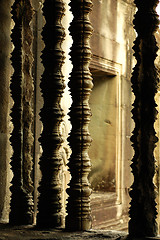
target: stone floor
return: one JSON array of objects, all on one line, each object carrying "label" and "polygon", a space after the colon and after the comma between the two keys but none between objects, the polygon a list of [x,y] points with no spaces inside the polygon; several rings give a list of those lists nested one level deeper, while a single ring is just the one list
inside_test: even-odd
[{"label": "stone floor", "polygon": [[108,239],[113,240],[127,239],[127,234],[124,232],[112,231],[94,230],[83,232],[73,232],[75,233],[69,232],[64,232],[66,231],[60,229],[54,230],[49,230],[51,229],[45,230],[37,230],[36,228],[32,227],[22,227],[24,226],[18,227],[12,227],[8,225],[1,224],[0,227],[0,240],[38,240],[42,239],[49,240],[84,240],[82,239],[91,240]]},{"label": "stone floor", "polygon": [[[75,233],[69,232],[64,232],[66,231],[60,229],[54,230],[49,229],[47,230],[37,230],[36,228],[32,227],[22,227],[24,226],[18,227],[12,227],[8,225],[1,224],[0,227],[0,240],[39,240],[41,239],[48,240],[96,240],[106,239],[113,240],[127,240],[131,239],[127,236],[127,233],[118,231],[93,230],[84,232],[73,232]],[[160,236],[156,238],[147,238],[150,239],[156,239],[160,240]]]}]

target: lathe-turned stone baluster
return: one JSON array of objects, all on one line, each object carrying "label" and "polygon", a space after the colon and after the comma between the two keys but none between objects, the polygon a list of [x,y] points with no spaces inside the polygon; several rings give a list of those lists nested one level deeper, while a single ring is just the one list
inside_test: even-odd
[{"label": "lathe-turned stone baluster", "polygon": [[44,104],[40,114],[43,125],[43,131],[40,138],[40,142],[42,146],[43,152],[40,161],[40,168],[42,173],[42,177],[39,188],[39,193],[40,193],[38,205],[37,226],[42,227],[56,227],[61,226],[62,222],[62,211],[61,200],[62,188],[59,177],[62,160],[60,154],[60,148],[63,141],[60,132],[60,124],[62,120],[63,116],[63,112],[60,103],[61,99],[64,88],[64,81],[61,69],[64,61],[64,53],[62,50],[61,45],[64,39],[65,35],[64,29],[61,23],[62,18],[64,14],[64,4],[62,0],[44,0],[43,12],[46,22],[42,34],[45,47],[42,56],[42,61],[44,68],[44,72],[42,76],[41,85],[40,83],[43,98],[44,100]]},{"label": "lathe-turned stone baluster", "polygon": [[89,70],[89,65],[91,57],[91,52],[90,48],[89,41],[92,31],[92,27],[89,20],[89,13],[92,8],[92,0],[71,0],[70,4],[73,15],[73,20],[71,24],[70,30],[73,40],[73,44],[71,50],[71,57],[73,68],[70,79],[69,85],[73,102],[71,108],[70,114],[70,119],[72,127],[69,139],[70,145],[72,152],[68,165],[70,170],[71,176],[71,180],[69,184],[70,188],[66,191],[69,195],[67,207],[66,229],[75,231],[80,230],[87,230],[91,228],[90,198],[91,191],[89,182],[88,181],[88,175],[90,171],[91,165],[90,160],[88,154],[88,149],[91,143],[91,138],[89,133],[88,126],[90,120],[91,114],[90,108],[88,102],[92,87],[92,79],[91,74]]},{"label": "lathe-turned stone baluster", "polygon": [[133,158],[133,162],[131,166],[134,177],[134,181],[130,191],[131,201],[131,205],[129,213],[131,218],[129,222],[129,232],[130,236],[139,237],[152,237],[157,235],[157,228],[156,217],[157,213],[155,200],[156,196],[155,185],[154,187],[153,179],[155,171],[155,165],[154,150],[157,139],[154,127],[154,123],[157,115],[155,97],[157,90],[158,81],[156,69],[154,63],[156,56],[157,48],[154,34],[158,27],[158,16],[155,9],[159,0],[135,0],[137,11],[135,15],[134,24],[137,34],[137,38],[134,45],[135,57],[137,61],[132,78],[132,87],[135,99],[132,112],[135,123],[135,127],[131,139],[135,153]]},{"label": "lathe-turned stone baluster", "polygon": [[33,100],[33,81],[31,76],[32,58],[31,48],[32,42],[32,33],[30,28],[30,24],[33,14],[33,10],[31,5],[30,0],[16,0],[12,7],[12,17],[14,21],[14,27],[11,35],[14,48],[11,59],[14,72],[12,78],[10,87],[12,96],[14,103],[11,114],[13,125],[13,131],[10,140],[13,148],[13,152],[11,164],[13,172],[13,176],[11,190],[11,211],[9,216],[9,220],[10,224],[14,225],[33,224],[33,201],[32,197],[33,187],[33,183],[31,178],[32,164],[32,156],[33,136],[31,128],[32,128],[33,120],[32,102]]}]

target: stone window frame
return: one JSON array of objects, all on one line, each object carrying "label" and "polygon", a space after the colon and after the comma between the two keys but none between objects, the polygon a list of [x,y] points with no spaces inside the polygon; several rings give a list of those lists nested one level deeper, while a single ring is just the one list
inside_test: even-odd
[{"label": "stone window frame", "polygon": [[116,103],[118,107],[117,106],[117,111],[116,116],[118,116],[116,126],[117,124],[116,135],[116,167],[115,171],[116,171],[115,175],[116,179],[116,196],[115,205],[123,204],[122,203],[123,199],[122,199],[123,179],[123,170],[122,143],[122,133],[121,135],[122,129],[122,113],[121,109],[122,103],[122,98],[121,94],[122,88],[121,78],[122,74],[122,65],[118,63],[112,61],[101,57],[100,56],[92,55],[91,63],[90,64],[90,68],[91,72],[95,74],[100,76],[103,75],[109,75],[113,77],[115,77],[117,87],[116,91],[118,97],[116,98],[117,102]]}]

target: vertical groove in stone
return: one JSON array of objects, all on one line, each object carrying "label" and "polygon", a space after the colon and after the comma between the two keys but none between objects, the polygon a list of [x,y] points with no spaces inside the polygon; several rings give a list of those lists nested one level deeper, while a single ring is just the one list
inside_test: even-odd
[{"label": "vertical groove in stone", "polygon": [[159,0],[134,0],[138,11],[135,15],[134,24],[137,35],[133,49],[134,49],[135,53],[134,55],[137,61],[132,77],[132,89],[135,96],[135,100],[133,104],[133,108],[132,112],[135,123],[135,127],[131,139],[135,153],[132,162],[131,166],[134,177],[134,181],[130,192],[131,200],[129,228],[129,232],[130,236],[139,237],[152,237],[157,235],[157,225],[156,220],[157,212],[155,199],[156,195],[155,187],[153,181],[155,170],[154,150],[157,139],[154,127],[154,123],[157,115],[155,99],[155,95],[157,91],[158,79],[154,61],[156,57],[157,47],[154,34],[158,27],[158,16],[155,9]]},{"label": "vertical groove in stone", "polygon": [[33,84],[31,75],[32,59],[31,49],[32,39],[32,33],[30,29],[30,22],[32,18],[33,11],[29,0],[16,0],[12,7],[12,18],[14,22],[14,28],[11,36],[14,47],[11,58],[12,64],[14,71],[12,78],[10,87],[12,96],[14,103],[11,114],[13,125],[13,131],[10,138],[11,144],[13,148],[13,152],[11,164],[13,173],[13,176],[11,190],[11,211],[9,217],[9,222],[14,225],[31,224],[33,223],[33,202],[32,198],[33,184],[31,179],[32,163],[32,155],[31,150],[33,142],[33,138],[31,129],[33,116],[31,104],[32,100],[33,90]]},{"label": "vertical groove in stone", "polygon": [[75,231],[82,230],[87,230],[91,228],[90,200],[90,196],[91,192],[90,185],[88,181],[88,175],[90,171],[91,165],[90,160],[88,154],[88,149],[91,142],[91,138],[89,133],[88,126],[90,119],[91,113],[88,101],[91,92],[92,86],[92,79],[91,74],[89,70],[89,65],[91,57],[91,52],[89,42],[90,37],[92,32],[92,28],[89,19],[89,13],[92,8],[92,0],[71,0],[70,4],[73,15],[73,20],[71,24],[70,30],[73,40],[73,44],[71,50],[71,57],[73,68],[70,79],[69,85],[73,102],[71,108],[70,115],[70,119],[72,127],[69,139],[70,145],[72,152],[68,166],[70,170],[71,176],[71,180],[69,184],[70,188],[66,191],[69,195],[67,209],[68,214],[66,218],[66,229]]},{"label": "vertical groove in stone", "polygon": [[61,21],[64,14],[64,4],[62,0],[44,0],[43,13],[46,23],[43,29],[42,35],[45,46],[42,56],[42,61],[44,68],[44,73],[43,73],[40,86],[41,86],[41,90],[44,101],[44,104],[40,114],[43,125],[43,131],[40,138],[40,142],[42,146],[43,152],[40,161],[40,168],[42,173],[42,177],[39,188],[39,193],[40,193],[38,205],[37,225],[40,227],[57,227],[62,225],[62,212],[61,199],[62,187],[60,181],[59,171],[61,167],[62,161],[60,154],[60,148],[63,141],[61,136],[60,129],[60,125],[62,121],[63,116],[63,112],[60,103],[61,99],[64,88],[64,81],[62,73],[62,67],[64,60],[64,53],[62,50],[61,46],[65,36],[64,28],[63,27]]}]

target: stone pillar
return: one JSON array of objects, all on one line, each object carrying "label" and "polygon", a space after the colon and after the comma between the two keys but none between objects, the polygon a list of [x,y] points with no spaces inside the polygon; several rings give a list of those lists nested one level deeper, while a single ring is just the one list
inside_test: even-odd
[{"label": "stone pillar", "polygon": [[14,47],[11,58],[14,71],[12,78],[10,87],[11,89],[11,93],[14,103],[11,113],[13,128],[12,134],[10,139],[13,150],[12,160],[11,163],[13,174],[12,184],[11,189],[11,211],[9,217],[9,222],[13,225],[17,225],[32,224],[33,220],[33,202],[32,197],[33,185],[31,177],[32,165],[32,153],[33,139],[32,132],[33,114],[32,110],[33,84],[31,75],[32,59],[31,47],[32,41],[32,33],[30,27],[30,21],[31,21],[33,12],[30,0],[15,0],[15,1],[12,7],[12,17],[15,25],[11,36]]},{"label": "stone pillar", "polygon": [[60,148],[63,142],[60,131],[60,126],[63,117],[63,113],[60,104],[64,87],[64,81],[62,73],[62,67],[64,60],[64,53],[61,47],[65,34],[61,21],[64,14],[64,4],[62,0],[44,0],[43,13],[46,23],[43,29],[42,35],[45,46],[42,56],[42,61],[44,69],[40,86],[41,88],[44,104],[40,114],[43,125],[43,131],[40,138],[40,141],[43,151],[40,161],[40,167],[42,175],[39,188],[38,188],[40,195],[38,205],[37,226],[42,227],[57,227],[62,225],[62,204],[61,199],[62,187],[60,181],[60,170],[62,163],[62,159],[60,153]]},{"label": "stone pillar", "polygon": [[91,163],[88,154],[88,149],[91,142],[91,138],[89,133],[88,126],[90,119],[91,113],[90,108],[88,102],[92,87],[92,79],[91,74],[89,70],[89,65],[91,57],[91,52],[89,44],[89,40],[92,32],[92,28],[89,19],[89,13],[92,7],[92,0],[71,0],[70,6],[74,17],[70,29],[71,35],[73,40],[73,44],[71,50],[71,57],[73,68],[70,79],[69,85],[73,102],[71,108],[70,114],[70,119],[72,127],[69,139],[70,145],[72,152],[70,159],[68,164],[71,175],[71,180],[69,184],[70,188],[66,191],[69,195],[67,209],[68,214],[66,218],[66,229],[73,231],[83,230],[87,230],[91,228],[90,201],[90,196],[91,192],[90,185],[88,181],[88,175],[90,171]]},{"label": "stone pillar", "polygon": [[135,41],[134,49],[135,53],[134,55],[137,61],[132,77],[132,87],[135,99],[132,112],[135,123],[135,127],[131,139],[135,153],[132,162],[133,162],[131,166],[134,177],[134,181],[130,192],[131,200],[129,228],[129,235],[135,237],[152,237],[157,235],[157,227],[156,218],[157,214],[155,198],[156,198],[156,193],[153,181],[155,170],[154,148],[157,141],[154,125],[157,113],[156,109],[155,96],[157,89],[158,81],[156,69],[154,63],[156,56],[157,48],[154,34],[158,26],[158,16],[155,9],[159,0],[134,0],[137,10],[134,21],[135,29],[137,33],[137,38]]}]

